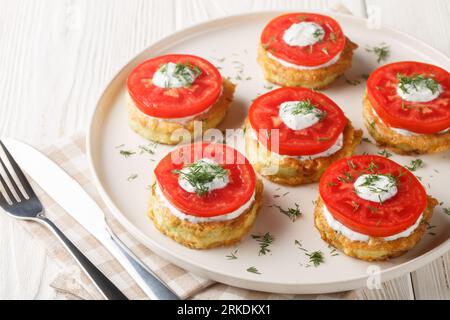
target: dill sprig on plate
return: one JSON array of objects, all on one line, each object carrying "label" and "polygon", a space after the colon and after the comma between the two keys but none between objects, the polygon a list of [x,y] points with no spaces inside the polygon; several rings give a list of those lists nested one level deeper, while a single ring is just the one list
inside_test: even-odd
[{"label": "dill sprig on plate", "polygon": [[126,158],[127,158],[135,154],[137,152],[134,152],[130,150],[120,150],[119,153]]},{"label": "dill sprig on plate", "polygon": [[274,237],[268,232],[262,236],[260,235],[252,235],[252,238],[256,240],[259,244],[260,248],[258,255],[260,255],[258,256],[265,255],[272,250],[269,249],[269,247],[272,243],[274,241]]},{"label": "dill sprig on plate", "polygon": [[226,258],[229,260],[234,260],[238,259],[237,255],[236,255],[238,251],[237,249],[234,251],[229,253],[231,254],[227,255],[226,254]]},{"label": "dill sprig on plate", "polygon": [[130,182],[136,179],[138,176],[137,174],[131,174],[127,179],[128,182]]},{"label": "dill sprig on plate", "polygon": [[296,203],[295,202],[295,207],[284,209],[280,206],[274,205],[281,213],[285,215],[290,218],[292,222],[295,222],[297,218],[299,218],[302,214],[298,204]]},{"label": "dill sprig on plate", "polygon": [[420,86],[424,85],[426,87],[434,94],[439,91],[439,83],[435,79],[421,75],[406,76],[401,74],[397,74],[398,84],[400,90],[405,94],[409,93],[409,89],[413,88],[416,90],[418,90]]},{"label": "dill sprig on plate", "polygon": [[448,208],[444,208],[444,213],[450,216],[450,207]]},{"label": "dill sprig on plate", "polygon": [[383,43],[379,46],[375,46],[371,48],[366,48],[366,51],[369,52],[374,53],[377,57],[377,62],[380,63],[387,60],[390,55],[390,51],[389,46]]},{"label": "dill sprig on plate", "polygon": [[246,270],[247,272],[256,274],[260,275],[261,274],[256,267],[252,266],[247,269]]},{"label": "dill sprig on plate", "polygon": [[378,152],[378,155],[385,156],[383,157],[390,158],[392,156],[392,152],[391,154],[390,152],[386,150],[381,150],[383,151]]},{"label": "dill sprig on plate", "polygon": [[325,261],[324,257],[323,252],[319,251],[315,251],[311,253],[305,253],[305,255],[309,257],[309,263],[313,264],[315,268],[316,267],[317,267]]},{"label": "dill sprig on plate", "polygon": [[209,190],[208,184],[212,182],[215,179],[221,179],[225,180],[228,173],[228,171],[218,164],[210,163],[203,161],[196,161],[195,163],[187,165],[181,170],[173,170],[171,173],[178,174],[185,180],[195,189],[195,193],[200,196],[204,196]]},{"label": "dill sprig on plate", "polygon": [[424,166],[424,162],[420,159],[414,159],[416,160],[412,160],[409,165],[405,165],[405,168],[412,172],[414,172],[418,169],[422,168]]}]

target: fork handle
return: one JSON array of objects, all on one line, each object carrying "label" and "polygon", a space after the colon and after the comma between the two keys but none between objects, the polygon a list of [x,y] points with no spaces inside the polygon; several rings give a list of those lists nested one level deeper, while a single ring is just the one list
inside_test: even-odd
[{"label": "fork handle", "polygon": [[92,281],[105,298],[109,300],[128,300],[126,296],[92,263],[88,259],[61,231],[52,221],[44,217],[41,217],[36,220],[42,224],[46,226],[55,234]]}]

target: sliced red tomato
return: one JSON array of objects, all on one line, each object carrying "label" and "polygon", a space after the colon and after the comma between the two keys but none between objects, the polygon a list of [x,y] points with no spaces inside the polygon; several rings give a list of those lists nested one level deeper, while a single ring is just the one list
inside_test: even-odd
[{"label": "sliced red tomato", "polygon": [[[161,118],[180,118],[195,115],[202,112],[212,105],[218,98],[221,93],[222,87],[222,78],[217,68],[204,59],[192,55],[172,54],[157,57],[146,61],[136,67],[129,76],[127,82],[128,91],[131,97],[139,109],[144,113],[150,116]],[[188,87],[174,88],[162,88],[152,84],[152,80],[154,73],[158,70],[161,65],[170,62],[183,64],[187,64],[193,67],[197,67],[201,70],[201,74],[197,77],[192,85]]]},{"label": "sliced red tomato", "polygon": [[[261,37],[261,43],[263,47],[276,57],[283,60],[297,65],[306,66],[316,66],[324,64],[330,61],[343,51],[346,41],[344,34],[339,24],[335,20],[330,17],[318,14],[306,13],[293,13],[280,16],[270,21],[263,31]],[[325,33],[323,40],[311,46],[290,46],[283,40],[283,36],[286,30],[294,24],[302,22],[313,22],[320,25],[324,29]]]},{"label": "sliced red tomato", "polygon": [[[223,215],[233,212],[241,207],[250,200],[255,190],[256,176],[253,168],[245,156],[236,150],[228,146],[221,144],[197,143],[181,147],[173,151],[161,160],[155,169],[155,173],[158,184],[167,200],[181,211],[187,214],[200,217],[211,217]],[[208,158],[213,160],[220,164],[223,168],[229,171],[229,182],[227,186],[221,189],[215,189],[202,196],[195,193],[190,193],[181,188],[178,183],[179,175],[173,172],[173,170],[180,170],[185,166],[203,158]]]},{"label": "sliced red tomato", "polygon": [[[384,157],[372,155],[368,156],[355,156],[351,158],[337,161],[329,167],[321,178],[319,188],[320,195],[328,209],[334,218],[352,230],[363,234],[375,237],[388,237],[399,233],[414,225],[426,208],[427,202],[427,196],[424,188],[415,176],[409,171],[398,164]],[[392,198],[387,200],[383,203],[372,202],[361,198],[355,193],[354,183],[358,177],[365,174],[390,174],[396,178],[398,193]]]},{"label": "sliced red tomato", "polygon": [[[347,124],[348,120],[341,109],[329,98],[323,94],[304,88],[281,88],[272,91],[257,98],[250,107],[249,113],[249,117],[252,128],[256,131],[259,141],[270,150],[276,150],[277,139],[273,136],[269,136],[272,130],[278,130],[279,138],[279,154],[291,156],[296,156],[313,155],[326,151],[334,145]],[[324,117],[316,124],[308,128],[301,130],[293,130],[286,126],[279,116],[280,103],[291,101],[303,101],[308,100],[320,110],[326,113]]]},{"label": "sliced red tomato", "polygon": [[[433,65],[416,62],[399,62],[386,65],[373,72],[368,80],[367,88],[368,98],[372,106],[383,121],[395,128],[399,128],[422,134],[433,134],[450,128],[450,73],[443,69]],[[398,74],[406,76],[422,75],[435,79],[442,87],[444,91],[437,99],[426,103],[420,102],[411,102],[405,101],[397,94]]]}]

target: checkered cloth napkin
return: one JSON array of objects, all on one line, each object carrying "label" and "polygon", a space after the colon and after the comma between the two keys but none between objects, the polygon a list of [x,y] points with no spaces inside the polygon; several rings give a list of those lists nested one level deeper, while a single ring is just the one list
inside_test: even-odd
[{"label": "checkered cloth napkin", "polygon": [[[85,150],[85,137],[83,133],[70,138],[61,140],[53,145],[40,150],[54,161],[80,184],[98,204],[106,214],[108,223],[117,235],[128,247],[135,254],[182,298],[201,299],[293,299],[316,298],[357,298],[356,293],[345,293],[322,296],[279,295],[252,291],[220,284],[193,274],[174,265],[163,259],[141,244],[125,231],[109,212],[96,190],[92,182]],[[122,267],[97,240],[84,229],[36,184],[32,180],[32,185],[45,208],[46,214],[102,272],[106,275],[131,299],[148,299],[142,291]],[[62,245],[56,239],[52,233],[39,224],[31,222],[20,222],[47,250],[50,257],[62,267],[62,271],[50,285],[59,293],[70,299],[102,299],[101,295]]]}]

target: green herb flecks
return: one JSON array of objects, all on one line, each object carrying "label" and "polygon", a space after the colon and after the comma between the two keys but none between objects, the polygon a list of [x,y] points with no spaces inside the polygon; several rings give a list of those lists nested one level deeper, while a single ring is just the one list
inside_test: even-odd
[{"label": "green herb flecks", "polygon": [[298,204],[296,202],[295,204],[295,209],[294,207],[286,209],[284,209],[280,206],[275,205],[275,206],[281,213],[285,215],[290,218],[292,222],[295,222],[302,214]]},{"label": "green herb flecks", "polygon": [[238,258],[236,254],[237,254],[238,250],[236,250],[232,252],[228,255],[226,255],[226,258],[229,260],[237,260]]},{"label": "green herb flecks", "polygon": [[313,265],[315,267],[317,267],[325,261],[323,253],[320,251],[315,251],[311,253],[305,253],[305,255],[309,257],[309,263]]},{"label": "green herb flecks", "polygon": [[[167,76],[167,79],[174,78],[178,81],[185,87],[189,87],[195,79],[197,77],[202,73],[201,69],[197,66],[194,66],[189,63],[185,64],[181,63],[166,63],[161,65],[157,71],[158,72]],[[172,85],[170,80],[166,80],[165,87],[169,89]]]},{"label": "green herb flecks", "polygon": [[252,266],[247,269],[246,270],[247,272],[256,274],[260,275],[261,274],[256,267]]},{"label": "green herb flecks", "polygon": [[427,88],[434,94],[440,90],[440,85],[435,79],[421,75],[406,76],[401,74],[397,74],[398,86],[401,91],[406,94],[410,93],[410,90],[413,89],[419,91],[420,88],[425,87]]},{"label": "green herb flecks", "polygon": [[314,114],[319,120],[323,119],[326,115],[326,112],[320,110],[309,100],[302,100],[304,101],[300,101],[293,106],[288,109],[289,112],[293,115],[303,115]]},{"label": "green herb flecks", "polygon": [[391,154],[390,152],[386,150],[381,150],[383,151],[378,152],[378,155],[385,156],[383,157],[390,158],[392,156],[392,152]]},{"label": "green herb flecks", "polygon": [[294,243],[297,248],[305,252],[307,252],[307,250],[303,247],[302,243],[298,240],[295,240]]},{"label": "green herb flecks", "polygon": [[[370,174],[371,175],[366,175],[364,178],[364,182],[357,187],[365,187],[371,192],[377,194],[385,193],[389,192],[389,190],[397,186],[397,180],[392,175]],[[376,182],[380,181],[382,177],[387,177],[388,179],[388,183],[385,188],[383,188],[376,186]]]},{"label": "green herb flecks", "polygon": [[128,158],[133,155],[137,153],[130,150],[120,150],[119,153],[126,158]]},{"label": "green herb flecks", "polygon": [[324,35],[324,31],[321,29],[316,29],[313,34],[314,38],[319,39],[321,39]]},{"label": "green herb flecks", "polygon": [[268,232],[262,236],[260,235],[252,235],[252,238],[256,240],[259,244],[260,248],[258,255],[260,256],[265,255],[271,251],[269,248],[269,247],[272,243],[274,241],[274,237]]},{"label": "green herb flecks", "polygon": [[186,180],[195,190],[195,193],[200,196],[203,196],[208,193],[210,187],[209,184],[216,179],[221,179],[225,181],[228,175],[228,171],[221,166],[217,164],[211,163],[205,161],[199,160],[192,164],[186,166],[181,170],[173,170],[172,173],[180,175],[182,179]]},{"label": "green herb flecks", "polygon": [[412,172],[414,172],[418,169],[422,168],[424,166],[424,162],[420,159],[414,159],[416,160],[412,160],[409,165],[406,165],[405,168]]},{"label": "green herb flecks", "polygon": [[444,212],[445,214],[450,216],[450,207],[448,208],[444,208]]},{"label": "green herb flecks", "polygon": [[390,55],[390,51],[389,46],[385,44],[381,44],[380,46],[376,46],[371,48],[366,48],[366,51],[369,52],[374,53],[377,57],[377,62],[380,63],[386,61]]},{"label": "green herb flecks", "polygon": [[138,176],[137,174],[131,174],[127,179],[128,182],[130,182],[136,179]]}]

